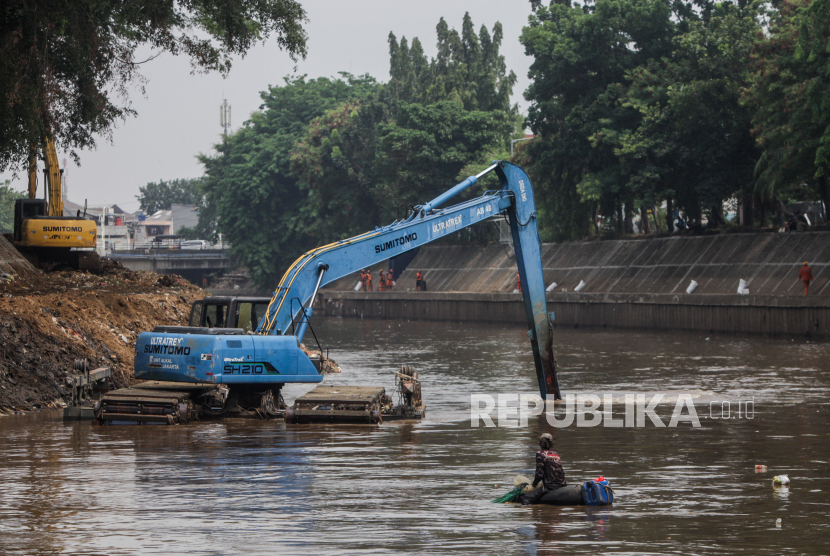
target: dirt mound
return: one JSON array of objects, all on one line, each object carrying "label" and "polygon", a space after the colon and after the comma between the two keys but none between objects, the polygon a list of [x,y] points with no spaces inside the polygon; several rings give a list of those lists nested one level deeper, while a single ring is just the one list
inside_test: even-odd
[{"label": "dirt mound", "polygon": [[173,287],[180,287],[186,285],[186,281],[179,276],[175,275],[164,274],[159,276],[156,282],[156,286],[168,288]]},{"label": "dirt mound", "polygon": [[192,301],[203,297],[202,290],[179,277],[126,270],[117,262],[105,260],[102,276],[79,272],[59,272],[23,277],[13,275],[0,280],[0,411],[25,410],[58,406],[70,398],[65,379],[72,371],[73,361],[78,358],[87,358],[92,366],[111,366],[116,387],[131,382],[135,340],[140,332],[151,330],[157,325],[186,325]]},{"label": "dirt mound", "polygon": [[34,266],[26,260],[8,240],[3,234],[0,234],[0,272],[10,275],[34,276],[37,272]]}]

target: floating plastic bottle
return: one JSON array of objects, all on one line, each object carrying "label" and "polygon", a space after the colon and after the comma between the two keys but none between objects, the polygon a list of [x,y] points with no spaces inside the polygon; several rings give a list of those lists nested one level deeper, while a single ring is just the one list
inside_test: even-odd
[{"label": "floating plastic bottle", "polygon": [[781,518],[777,518],[775,522],[776,529],[777,528],[781,528],[782,526],[782,520]]}]

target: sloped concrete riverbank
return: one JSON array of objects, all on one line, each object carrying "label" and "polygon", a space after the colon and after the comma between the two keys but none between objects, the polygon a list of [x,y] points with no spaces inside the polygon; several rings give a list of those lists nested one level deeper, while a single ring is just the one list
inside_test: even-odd
[{"label": "sloped concrete riverbank", "polygon": [[[549,309],[555,313],[557,326],[569,327],[676,330],[782,336],[830,337],[830,232],[779,234],[731,234],[715,236],[544,244],[543,255],[546,284],[558,283],[548,295]],[[392,292],[325,291],[321,304],[327,315],[366,318],[471,322],[525,322],[520,293],[511,293],[516,286],[516,266],[510,246],[496,245],[483,247],[441,246],[424,248],[404,272]],[[806,298],[797,272],[804,260],[810,263],[815,279]],[[414,274],[422,269],[428,285],[428,292],[414,292]],[[747,281],[748,295],[737,294],[740,279]],[[687,295],[686,290],[692,279],[699,284],[693,293]],[[586,284],[580,293],[572,292],[581,280]]]}]

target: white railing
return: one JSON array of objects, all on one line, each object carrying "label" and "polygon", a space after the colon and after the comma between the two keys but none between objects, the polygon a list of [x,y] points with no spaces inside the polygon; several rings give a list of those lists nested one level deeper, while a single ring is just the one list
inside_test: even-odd
[{"label": "white railing", "polygon": [[[231,245],[227,242],[221,242],[213,243],[205,242],[201,245],[190,243],[188,246],[188,240],[168,240],[161,242],[146,241],[140,242],[129,240],[120,241],[114,237],[112,241],[107,237],[106,244],[107,251],[116,250],[172,250],[227,250]],[[98,251],[101,252],[104,247],[103,243],[99,237],[98,244]]]}]

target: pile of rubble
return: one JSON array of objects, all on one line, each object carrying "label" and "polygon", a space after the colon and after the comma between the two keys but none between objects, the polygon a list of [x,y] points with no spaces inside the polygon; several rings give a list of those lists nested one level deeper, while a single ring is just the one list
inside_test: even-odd
[{"label": "pile of rubble", "polygon": [[187,325],[191,302],[204,296],[202,290],[177,276],[126,270],[117,262],[105,260],[101,275],[78,272],[39,273],[23,276],[7,273],[0,275],[0,413],[58,407],[71,396],[65,382],[75,359],[87,358],[92,366],[110,366],[115,387],[126,386],[132,379],[132,366],[137,335],[158,325]]}]

